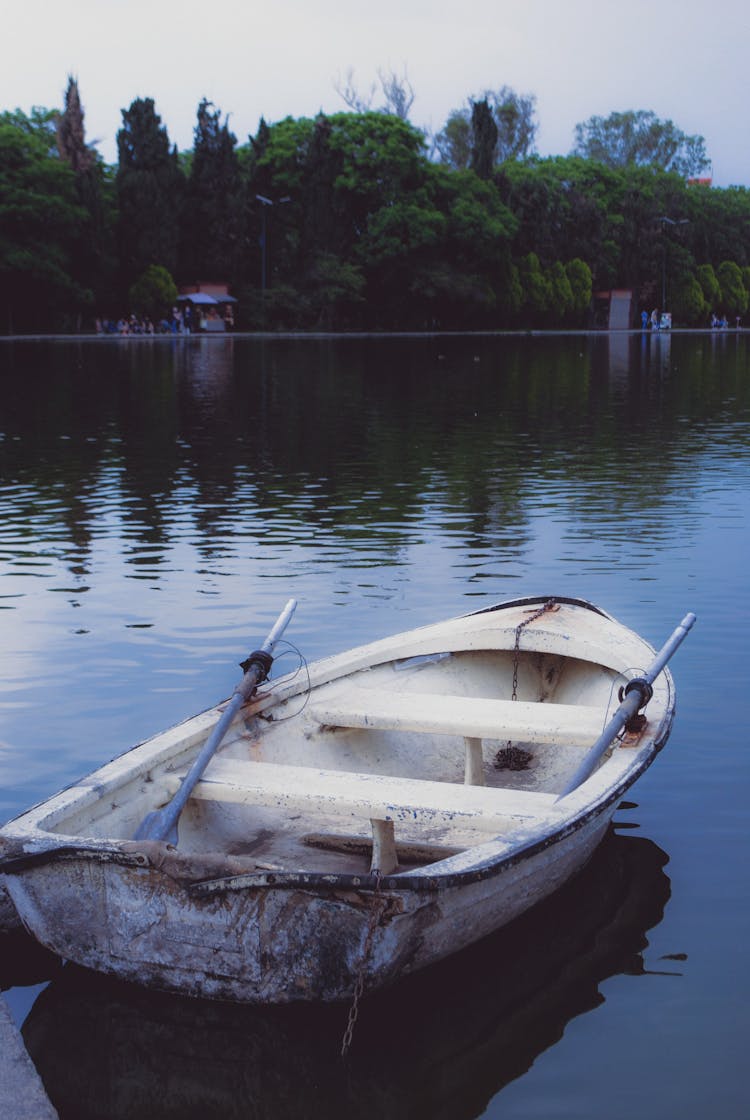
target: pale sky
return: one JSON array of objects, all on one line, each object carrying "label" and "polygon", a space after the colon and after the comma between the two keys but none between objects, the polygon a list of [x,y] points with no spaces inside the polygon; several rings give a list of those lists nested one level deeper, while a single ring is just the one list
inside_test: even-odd
[{"label": "pale sky", "polygon": [[62,106],[68,73],[78,78],[89,141],[97,140],[102,157],[114,163],[122,110],[138,97],[152,97],[172,142],[182,149],[191,147],[198,103],[204,96],[227,115],[240,144],[255,130],[262,115],[270,124],[288,115],[299,117],[346,108],[333,86],[352,68],[357,86],[366,93],[380,70],[406,71],[416,94],[411,122],[438,131],[451,111],[473,94],[507,85],[537,98],[538,150],[543,155],[568,154],[576,122],[626,109],[651,109],[662,119],[670,119],[686,133],[704,136],[716,186],[750,185],[750,78],[750,2],[726,0],[713,6],[694,0],[463,0],[378,0],[366,4],[356,0],[175,0],[0,0],[3,31],[0,49],[0,109]]}]

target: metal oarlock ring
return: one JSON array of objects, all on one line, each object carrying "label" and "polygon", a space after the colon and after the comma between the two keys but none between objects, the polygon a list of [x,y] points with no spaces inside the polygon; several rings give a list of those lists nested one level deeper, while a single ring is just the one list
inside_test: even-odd
[{"label": "metal oarlock ring", "polygon": [[258,665],[262,671],[262,680],[266,679],[273,663],[273,657],[267,652],[263,650],[255,650],[239,665],[246,674],[253,665]]},{"label": "metal oarlock ring", "polygon": [[631,691],[637,690],[640,693],[641,701],[639,708],[645,707],[649,702],[653,695],[653,689],[651,684],[643,677],[636,677],[627,682],[625,686],[620,688],[619,693],[619,699],[621,703]]}]

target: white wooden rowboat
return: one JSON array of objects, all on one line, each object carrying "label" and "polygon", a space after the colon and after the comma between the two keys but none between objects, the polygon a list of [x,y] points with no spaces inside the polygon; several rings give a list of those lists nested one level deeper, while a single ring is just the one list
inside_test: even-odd
[{"label": "white wooden rowboat", "polygon": [[[552,892],[585,864],[604,833],[620,800],[666,742],[674,715],[673,681],[664,663],[695,620],[690,614],[658,657],[645,641],[590,603],[566,598],[518,600],[360,647],[263,686],[248,701],[236,695],[224,717],[221,705],[143,743],[0,829],[0,872],[23,923],[41,943],[68,960],[145,985],[211,998],[263,1003],[350,998],[357,982],[373,989],[455,952],[505,924]],[[184,802],[176,847],[145,827],[170,803],[222,718],[229,726]]]}]

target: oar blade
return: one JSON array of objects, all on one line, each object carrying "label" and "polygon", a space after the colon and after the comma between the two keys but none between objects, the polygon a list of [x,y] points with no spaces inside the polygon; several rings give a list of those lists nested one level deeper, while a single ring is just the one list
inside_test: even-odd
[{"label": "oar blade", "polygon": [[162,840],[177,847],[178,839],[178,831],[176,823],[170,827],[166,817],[166,809],[151,811],[140,824],[134,835],[135,840]]}]

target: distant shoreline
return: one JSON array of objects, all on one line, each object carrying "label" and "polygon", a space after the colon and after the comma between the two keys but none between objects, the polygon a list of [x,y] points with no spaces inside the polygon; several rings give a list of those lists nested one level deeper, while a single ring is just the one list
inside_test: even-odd
[{"label": "distant shoreline", "polygon": [[640,336],[667,337],[677,334],[704,335],[723,337],[747,333],[750,328],[741,326],[721,328],[701,327],[675,327],[665,330],[583,328],[579,329],[511,329],[460,331],[443,330],[429,331],[252,331],[241,331],[180,334],[164,333],[152,334],[98,334],[90,331],[74,334],[50,333],[0,335],[0,342],[27,341],[94,341],[104,343],[182,343],[236,339],[277,340],[357,340],[398,338],[402,339],[524,337],[607,337]]}]

